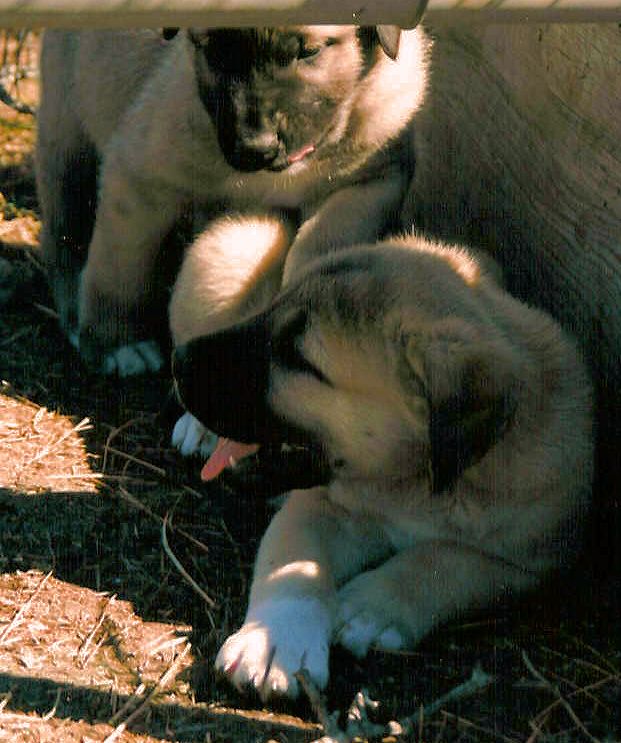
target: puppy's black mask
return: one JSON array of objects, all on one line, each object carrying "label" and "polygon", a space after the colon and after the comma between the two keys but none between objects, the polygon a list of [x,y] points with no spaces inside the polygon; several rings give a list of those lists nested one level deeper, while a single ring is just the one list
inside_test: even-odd
[{"label": "puppy's black mask", "polygon": [[[274,335],[270,311],[259,315],[246,322],[216,333],[198,338],[175,349],[173,357],[173,372],[178,396],[183,405],[206,426],[220,435],[245,443],[285,443],[314,445],[312,436],[281,418],[269,406],[270,369],[273,360],[283,361],[283,332]],[[284,335],[297,331],[298,320],[286,328]]]}]

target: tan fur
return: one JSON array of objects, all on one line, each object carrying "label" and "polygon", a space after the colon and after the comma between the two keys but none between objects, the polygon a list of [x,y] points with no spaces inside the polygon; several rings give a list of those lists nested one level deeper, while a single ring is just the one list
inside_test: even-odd
[{"label": "tan fur", "polygon": [[[461,612],[490,603],[498,595],[531,587],[549,570],[564,564],[590,495],[592,468],[591,392],[587,374],[575,346],[550,317],[517,301],[499,286],[493,265],[462,248],[411,236],[368,247],[353,248],[309,264],[281,293],[266,321],[276,348],[282,343],[279,327],[298,311],[306,312],[305,330],[293,341],[301,355],[329,381],[271,360],[266,400],[276,415],[318,439],[333,470],[329,485],[292,493],[264,535],[257,558],[245,625],[225,642],[215,663],[237,686],[253,686],[264,696],[298,693],[294,673],[304,664],[320,686],[328,681],[328,643],[339,642],[360,656],[371,646],[400,647],[417,643],[432,627]],[[453,428],[472,446],[473,455],[443,491],[435,457],[443,461]],[[450,452],[444,466],[454,467]]]},{"label": "tan fur", "polygon": [[616,24],[470,24],[435,28],[425,95],[415,117],[412,144],[416,152],[416,169],[404,207],[403,223],[439,240],[457,241],[491,253],[502,266],[509,292],[549,312],[577,341],[586,357],[595,383],[597,402],[599,513],[607,528],[597,534],[593,555],[601,555],[600,570],[619,565],[619,482],[621,466],[618,450],[621,415],[621,284],[619,268],[621,253],[621,83],[618,61],[621,57],[621,35]]},{"label": "tan fur", "polygon": [[[42,55],[43,91],[40,111],[37,168],[44,223],[42,242],[63,324],[69,334],[79,333],[82,353],[101,360],[101,354],[142,337],[136,318],[149,317],[145,308],[163,240],[188,205],[197,205],[209,214],[234,214],[243,224],[247,213],[251,220],[241,229],[250,236],[256,215],[284,222],[270,251],[275,256],[269,264],[282,270],[287,249],[313,254],[358,241],[375,239],[398,214],[406,181],[398,138],[416,108],[424,83],[423,64],[427,41],[418,31],[403,32],[396,61],[379,51],[366,70],[355,27],[317,26],[298,29],[309,48],[330,38],[319,62],[278,68],[263,81],[260,93],[275,100],[292,86],[305,86],[337,108],[324,143],[313,156],[281,172],[235,170],[223,159],[212,120],[198,94],[195,49],[185,31],[167,43],[154,32],[47,32]],[[78,282],[79,261],[86,248],[63,223],[71,206],[60,184],[78,176],[87,149],[96,153],[101,160],[96,218],[84,269]],[[287,112],[299,144],[316,135],[315,108]],[[214,282],[208,296],[203,296],[203,316],[222,302]],[[301,219],[298,237],[288,224],[282,210],[295,210]],[[236,244],[227,240],[215,248],[215,254],[226,252],[235,263]],[[204,241],[213,243],[223,233],[218,223]],[[81,191],[78,187],[71,190],[75,200]]]}]

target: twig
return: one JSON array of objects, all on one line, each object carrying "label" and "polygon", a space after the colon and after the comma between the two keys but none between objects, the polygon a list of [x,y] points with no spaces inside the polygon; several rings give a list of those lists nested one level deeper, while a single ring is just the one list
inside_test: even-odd
[{"label": "twig", "polygon": [[123,431],[141,420],[140,418],[133,418],[123,423],[122,425],[112,429],[108,435],[105,442],[103,452],[103,456],[101,469],[105,474],[108,455],[108,450],[112,441]]},{"label": "twig", "polygon": [[515,738],[510,738],[495,730],[488,729],[460,716],[442,709],[442,714],[445,718],[454,720],[459,725],[498,739],[507,743],[518,743]]},{"label": "twig", "polygon": [[478,662],[474,667],[470,678],[452,689],[429,704],[421,707],[414,715],[399,721],[404,733],[407,734],[411,732],[420,725],[421,718],[425,716],[431,716],[447,705],[468,696],[475,694],[487,687],[495,678],[484,671]]},{"label": "twig", "polygon": [[14,333],[7,338],[2,339],[0,342],[0,347],[8,346],[20,338],[32,332],[32,327],[28,326]]},{"label": "twig", "polygon": [[57,689],[56,698],[53,706],[41,719],[42,721],[46,721],[50,719],[55,715],[57,710],[58,704],[60,700],[62,690],[60,687]]},{"label": "twig", "polygon": [[[164,520],[161,516],[150,509],[135,496],[128,491],[121,485],[119,489],[120,496],[126,500],[132,505],[145,513],[154,520],[162,524]],[[176,526],[169,522],[168,526],[173,531],[183,536],[194,545],[203,552],[209,554],[209,547],[185,530],[180,527]],[[114,476],[105,475],[106,480]]]},{"label": "twig", "polygon": [[[603,675],[607,676],[611,674],[619,674],[620,672],[607,658],[600,658],[606,664],[607,668],[605,669],[598,665],[582,658],[575,658],[546,646],[540,646],[544,652],[569,661],[576,664],[593,670]],[[595,654],[598,652],[593,648],[585,643],[581,644],[586,647]]]},{"label": "twig", "polygon": [[108,721],[108,725],[115,725],[131,707],[142,698],[146,689],[146,685],[141,682],[136,688],[132,694],[121,707]]},{"label": "twig", "polygon": [[12,692],[8,691],[5,696],[0,703],[0,713],[1,715],[3,711],[6,706],[12,697]]},{"label": "twig", "polygon": [[78,651],[76,659],[81,668],[85,668],[98,647],[96,645],[93,653],[88,654],[89,647],[92,642],[95,635],[103,623],[106,615],[106,612],[111,602],[115,600],[117,594],[114,594],[108,598],[102,609],[99,619],[91,631]]},{"label": "twig", "polygon": [[300,686],[306,695],[319,723],[323,729],[324,734],[320,740],[323,743],[349,743],[349,738],[344,732],[339,729],[337,722],[338,712],[331,715],[328,712],[323,699],[319,691],[311,679],[307,669],[301,668],[294,675]]},{"label": "twig", "polygon": [[[171,561],[181,575],[206,603],[211,608],[216,608],[216,603],[194,580],[185,569],[181,563],[172,551],[168,543],[166,532],[168,522],[169,514],[167,513],[162,523],[161,538],[163,548]],[[210,613],[207,613],[213,628],[215,628],[215,623]]]},{"label": "twig", "polygon": [[188,642],[185,647],[160,678],[141,704],[121,723],[115,729],[111,734],[106,737],[103,743],[112,743],[118,739],[132,722],[142,713],[159,690],[165,686],[176,674],[179,666],[191,648],[191,643]]},{"label": "twig", "polygon": [[155,465],[147,461],[139,459],[139,458],[110,446],[106,446],[106,450],[116,456],[118,456],[152,471],[163,477],[166,477],[166,470]]},{"label": "twig", "polygon": [[538,680],[556,697],[558,702],[566,711],[576,726],[585,737],[593,743],[600,743],[599,739],[595,737],[588,731],[567,700],[563,696],[559,688],[554,685],[537,670],[528,656],[526,651],[522,650],[522,659],[531,674]]},{"label": "twig", "polygon": [[51,576],[53,571],[49,571],[40,582],[36,588],[24,604],[20,608],[13,617],[10,623],[4,628],[0,634],[0,645],[5,642],[9,634],[16,626],[21,618],[31,605],[35,598],[41,591]]},{"label": "twig", "polygon": [[59,320],[59,314],[53,309],[35,302],[32,305],[42,313],[51,318],[55,320]]},{"label": "twig", "polygon": [[537,739],[542,735],[543,735],[543,731],[533,719],[528,722],[532,729],[532,732],[524,743],[536,743]]},{"label": "twig", "polygon": [[[621,680],[620,674],[611,674],[603,678],[598,680],[586,686],[578,688],[571,692],[567,698],[571,699],[582,694],[587,694],[592,691],[606,685],[611,682]],[[562,703],[558,698],[534,716],[534,723],[537,724],[543,723],[551,711],[552,711]],[[608,706],[595,697],[591,697],[595,702],[605,708]]]}]

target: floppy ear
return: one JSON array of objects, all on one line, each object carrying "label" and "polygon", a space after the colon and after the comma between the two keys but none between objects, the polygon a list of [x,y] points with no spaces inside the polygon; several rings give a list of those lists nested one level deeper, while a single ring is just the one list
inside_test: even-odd
[{"label": "floppy ear", "polygon": [[445,327],[425,338],[419,336],[410,338],[406,347],[409,365],[422,380],[429,408],[429,428],[432,492],[438,494],[448,490],[467,468],[479,461],[499,438],[513,417],[517,403],[517,386],[512,372],[514,361],[510,352],[476,336],[468,327],[450,327],[452,323],[448,320]]},{"label": "floppy ear", "polygon": [[399,26],[391,25],[378,25],[376,28],[377,35],[381,46],[386,55],[393,60],[397,58],[400,42],[401,30]]},{"label": "floppy ear", "polygon": [[163,27],[161,31],[162,38],[167,41],[173,39],[177,35],[179,31],[179,27]]}]

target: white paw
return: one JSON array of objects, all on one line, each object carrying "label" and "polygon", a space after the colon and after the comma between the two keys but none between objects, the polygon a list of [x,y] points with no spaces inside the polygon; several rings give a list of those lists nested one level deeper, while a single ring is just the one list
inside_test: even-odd
[{"label": "white paw", "polygon": [[264,701],[271,696],[286,695],[294,698],[300,692],[294,674],[304,667],[318,688],[325,687],[329,674],[328,666],[330,634],[330,612],[321,602],[310,598],[280,598],[264,602],[249,613],[242,628],[226,640],[219,652],[215,662],[216,668],[225,673],[231,682],[241,691],[249,687],[257,691]]},{"label": "white paw", "polygon": [[344,587],[339,593],[339,603],[336,621],[335,641],[342,645],[358,658],[363,658],[371,647],[387,650],[396,650],[408,645],[408,639],[398,626],[398,621],[391,617],[386,604],[375,606],[369,601],[370,596],[364,590],[364,584],[359,584],[363,574]]},{"label": "white paw", "polygon": [[186,412],[179,418],[174,427],[172,435],[172,445],[178,449],[184,457],[199,453],[204,457],[209,457],[213,452],[218,441],[218,436],[204,426],[190,413]]},{"label": "white paw", "polygon": [[77,331],[68,331],[67,336],[68,340],[75,350],[80,351],[79,332]]},{"label": "white paw", "polygon": [[152,340],[147,341],[141,341],[117,348],[105,357],[103,367],[104,373],[108,375],[116,374],[120,377],[126,377],[148,372],[157,372],[163,365],[163,359],[158,344]]}]

